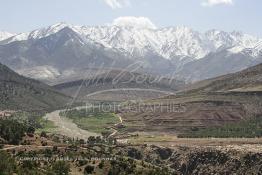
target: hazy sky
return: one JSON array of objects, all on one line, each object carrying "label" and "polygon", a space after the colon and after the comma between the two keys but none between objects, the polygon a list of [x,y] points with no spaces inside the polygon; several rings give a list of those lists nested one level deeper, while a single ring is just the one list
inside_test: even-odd
[{"label": "hazy sky", "polygon": [[12,32],[23,32],[46,26],[60,22],[65,22],[78,25],[102,25],[110,23],[116,18],[124,16],[146,17],[151,20],[154,25],[158,27],[173,26],[179,26],[184,25],[200,31],[204,31],[210,29],[219,29],[227,31],[231,31],[236,30],[262,37],[262,0],[0,0],[0,30]]}]

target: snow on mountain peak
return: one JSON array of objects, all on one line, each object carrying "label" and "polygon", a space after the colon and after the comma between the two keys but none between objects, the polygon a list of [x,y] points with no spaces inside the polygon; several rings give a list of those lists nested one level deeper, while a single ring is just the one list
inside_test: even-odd
[{"label": "snow on mountain peak", "polygon": [[43,38],[56,33],[60,31],[61,30],[66,27],[72,28],[75,26],[66,23],[64,22],[59,22],[61,23],[57,23],[48,27],[37,29],[31,32],[20,33],[16,35],[12,36],[14,37],[9,37],[7,43],[10,43],[14,41],[20,41],[32,39],[38,39]]},{"label": "snow on mountain peak", "polygon": [[232,53],[237,53],[242,52],[245,48],[242,46],[234,46],[236,47],[229,48],[228,51]]},{"label": "snow on mountain peak", "polygon": [[[183,26],[179,27],[175,27],[157,28],[148,18],[142,17],[120,17],[115,19],[111,25],[103,26],[75,26],[63,22],[55,24],[45,28],[43,28],[26,33],[22,33],[14,36],[5,41],[6,44],[14,41],[18,41],[32,39],[39,39],[56,33],[67,27],[77,33],[81,41],[91,41],[102,45],[107,48],[114,48],[126,52],[135,57],[142,57],[154,54],[168,59],[179,58],[184,58],[201,59],[211,52],[215,52],[222,49],[227,49],[232,53],[236,53],[241,52],[246,49],[252,49],[252,55],[256,55],[260,54],[262,49],[261,46],[262,39],[236,31],[232,32],[228,32],[217,30],[210,30],[204,33],[192,30],[191,28]],[[83,42],[84,45],[87,42]]]},{"label": "snow on mountain peak", "polygon": [[71,28],[72,27],[73,29],[73,26],[64,22],[59,22],[61,23],[57,23],[46,28],[42,28],[37,30],[35,30],[29,34],[29,38],[32,39],[38,39],[49,36],[49,35],[54,34],[67,27]]},{"label": "snow on mountain peak", "polygon": [[11,37],[15,35],[15,34],[3,31],[0,31],[0,41],[4,40]]}]

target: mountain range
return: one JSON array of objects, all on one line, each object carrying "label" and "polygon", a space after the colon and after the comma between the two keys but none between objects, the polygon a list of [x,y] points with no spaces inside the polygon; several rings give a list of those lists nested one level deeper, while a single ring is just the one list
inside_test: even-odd
[{"label": "mountain range", "polygon": [[54,80],[60,77],[65,77],[80,74],[78,69],[85,69],[101,67],[111,68],[124,68],[137,63],[136,71],[166,75],[189,81],[187,82],[201,80],[238,71],[262,62],[262,39],[246,34],[239,32],[226,32],[218,30],[212,30],[202,33],[186,27],[146,28],[148,27],[122,26],[113,25],[97,26],[76,26],[64,23],[59,23],[48,27],[35,30],[30,32],[17,34],[12,34],[4,32],[0,33],[0,62],[10,67],[17,72],[28,77],[44,80]]}]

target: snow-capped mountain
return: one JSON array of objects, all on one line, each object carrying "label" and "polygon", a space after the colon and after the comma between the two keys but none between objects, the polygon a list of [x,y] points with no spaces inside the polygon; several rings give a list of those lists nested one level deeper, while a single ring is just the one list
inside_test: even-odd
[{"label": "snow-capped mountain", "polygon": [[7,32],[1,31],[0,32],[0,41],[5,40],[15,35],[15,34]]},{"label": "snow-capped mountain", "polygon": [[[108,66],[119,67],[128,65],[137,61],[143,62],[143,69],[150,72],[165,74],[172,74],[176,73],[180,77],[195,81],[201,79],[237,71],[262,61],[262,39],[246,34],[239,32],[227,32],[216,30],[210,30],[204,33],[196,31],[187,27],[177,27],[155,28],[151,23],[149,28],[144,24],[140,27],[129,25],[114,23],[114,25],[96,26],[76,26],[64,23],[59,23],[54,25],[29,32],[6,36],[0,43],[0,61],[21,73],[28,76],[46,79],[61,76],[66,69],[89,67],[91,64],[97,66],[102,64]],[[223,64],[227,63],[227,69],[215,69],[217,72],[212,72],[212,63],[220,64],[220,56]],[[230,58],[234,58],[237,56],[242,59],[237,59],[230,64]],[[202,71],[196,77],[195,67]],[[211,72],[206,73],[204,67],[208,67]],[[201,63],[205,64],[200,69]],[[216,61],[208,61],[212,59]],[[36,75],[38,71],[39,75]]]},{"label": "snow-capped mountain", "polygon": [[172,27],[156,29],[148,28],[140,28],[129,26],[94,26],[96,27],[88,26],[75,26],[64,23],[59,23],[48,27],[36,30],[31,32],[18,34],[6,40],[5,43],[9,43],[16,41],[39,39],[49,36],[56,33],[64,28],[68,27],[85,39],[92,40],[97,43],[99,43],[108,48],[114,48],[126,51],[136,57],[142,57],[153,52],[167,59],[171,59],[175,57],[189,57],[194,59],[198,59],[202,58],[211,52],[216,52],[218,49],[235,47],[242,48],[257,49],[262,42],[262,39],[239,32],[233,32],[229,33],[217,30],[212,30],[202,33],[193,30],[187,27]]}]

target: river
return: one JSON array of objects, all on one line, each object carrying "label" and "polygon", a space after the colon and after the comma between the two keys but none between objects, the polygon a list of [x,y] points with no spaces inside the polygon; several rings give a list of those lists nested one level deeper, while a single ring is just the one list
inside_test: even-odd
[{"label": "river", "polygon": [[57,111],[56,111],[46,114],[45,118],[48,120],[52,121],[57,128],[57,133],[63,135],[73,138],[77,138],[86,140],[91,136],[99,136],[99,134],[92,132],[87,131],[80,128],[74,123],[69,119],[65,117],[62,117],[58,114],[62,111],[59,110]]}]

